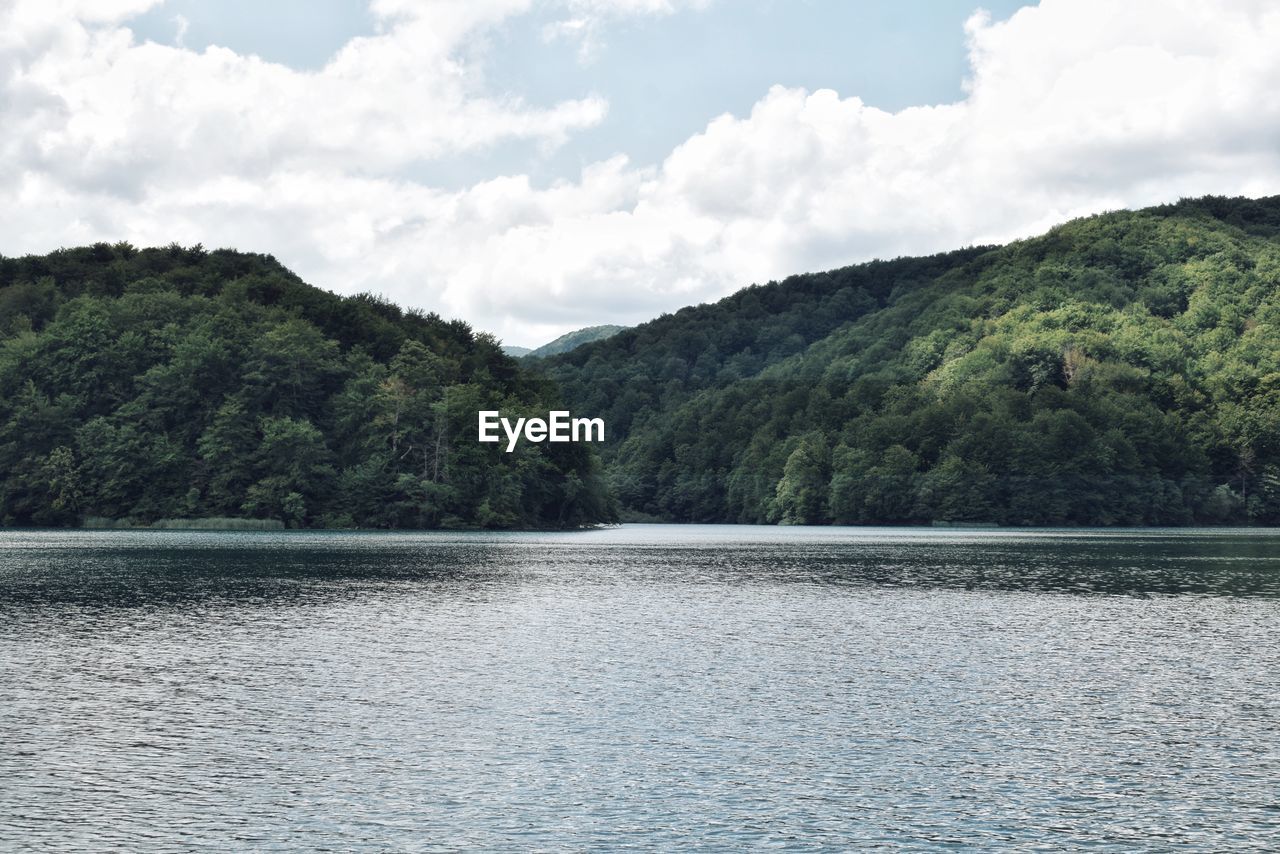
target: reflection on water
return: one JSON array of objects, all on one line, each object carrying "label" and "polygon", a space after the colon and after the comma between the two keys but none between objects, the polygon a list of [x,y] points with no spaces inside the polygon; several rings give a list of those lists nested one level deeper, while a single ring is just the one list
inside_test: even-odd
[{"label": "reflection on water", "polygon": [[1163,849],[1178,844],[1210,850],[1268,847],[1280,830],[1279,682],[1280,535],[1262,531],[1033,532],[630,526],[576,534],[423,534],[100,532],[0,532],[0,848],[83,849],[549,847],[667,847],[686,839],[707,847],[940,844]]}]

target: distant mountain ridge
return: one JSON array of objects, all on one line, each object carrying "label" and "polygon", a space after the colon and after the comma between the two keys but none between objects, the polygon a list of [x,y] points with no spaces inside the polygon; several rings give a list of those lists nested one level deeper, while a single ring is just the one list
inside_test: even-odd
[{"label": "distant mountain ridge", "polygon": [[542,362],[575,410],[603,416],[610,427],[605,472],[623,506],[648,518],[702,522],[861,523],[979,522],[1024,525],[1280,524],[1280,197],[1256,199],[1208,197],[1135,211],[1121,211],[1069,222],[1033,239],[930,256],[874,262],[750,287],[714,304],[686,308]]},{"label": "distant mountain ridge", "polygon": [[547,357],[569,352],[583,345],[598,341],[605,340],[617,334],[628,327],[607,324],[588,327],[567,333],[531,351],[528,355],[537,358]]},{"label": "distant mountain ridge", "polygon": [[576,330],[560,336],[552,341],[537,348],[530,348],[504,345],[503,349],[506,354],[515,358],[531,357],[542,358],[564,353],[588,343],[609,338],[628,327],[613,325],[597,325]]}]

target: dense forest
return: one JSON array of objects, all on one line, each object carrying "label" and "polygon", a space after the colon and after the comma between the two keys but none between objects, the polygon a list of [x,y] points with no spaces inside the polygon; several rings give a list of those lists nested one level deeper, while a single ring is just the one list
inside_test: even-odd
[{"label": "dense forest", "polygon": [[[139,525],[172,518],[247,517],[301,527],[574,527],[615,519],[615,498],[631,517],[679,521],[896,524],[933,522],[1062,525],[1280,524],[1280,201],[1209,198],[1073,221],[1034,239],[931,256],[881,261],[749,287],[715,304],[688,308],[548,358],[515,361],[487,334],[367,295],[345,298],[308,286],[270,257],[197,247],[146,249],[104,244],[21,258],[0,258],[0,524],[73,525],[95,518]],[[521,443],[514,455],[475,441],[476,411],[495,408],[510,416],[542,414],[565,403],[577,414],[606,419],[604,473],[586,446]]]},{"label": "dense forest", "polygon": [[575,411],[606,417],[611,441],[605,452],[611,489],[632,516],[681,521],[809,523],[996,523],[1014,525],[1095,525],[1280,524],[1280,197],[1256,200],[1209,197],[1135,212],[1117,212],[1070,222],[1039,238],[927,257],[880,261],[745,289],[715,304],[688,308],[537,364],[556,379]]},{"label": "dense forest", "polygon": [[611,520],[614,512],[593,458],[584,446],[523,444],[513,455],[474,440],[478,409],[544,415],[555,403],[553,388],[502,353],[496,339],[430,314],[406,312],[374,296],[341,297],[305,284],[270,257],[197,247],[149,249],[101,244],[38,257],[0,258],[0,524],[71,526],[93,517],[136,525],[171,518],[249,517],[301,527],[571,527]]}]

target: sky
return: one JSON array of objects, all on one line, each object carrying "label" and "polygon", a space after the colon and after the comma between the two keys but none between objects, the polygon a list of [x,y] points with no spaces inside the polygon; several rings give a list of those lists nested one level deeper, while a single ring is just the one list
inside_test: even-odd
[{"label": "sky", "polygon": [[14,255],[102,241],[151,245],[182,243],[269,253],[315,285],[346,294],[367,291],[466,321],[513,344],[535,346],[573,328],[604,323],[631,324],[762,281],[861,261],[1029,237],[1067,218],[1208,193],[1259,196],[1280,192],[1280,6],[1266,0],[1042,0],[1037,4],[946,0],[0,0],[0,253]]}]

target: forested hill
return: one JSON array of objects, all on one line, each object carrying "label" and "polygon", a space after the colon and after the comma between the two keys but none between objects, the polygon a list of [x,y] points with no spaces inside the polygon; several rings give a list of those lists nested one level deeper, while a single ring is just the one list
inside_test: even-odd
[{"label": "forested hill", "polygon": [[550,387],[505,356],[494,339],[433,315],[407,312],[371,296],[346,298],[306,285],[270,257],[200,247],[147,249],[102,244],[38,257],[0,258],[0,523],[7,525],[74,525],[93,515],[140,524],[164,518],[252,517],[301,526],[432,527],[444,526],[569,527],[610,520],[613,511],[585,446],[522,444],[514,455],[475,441],[476,411],[491,408],[517,414],[545,413],[555,403]]},{"label": "forested hill", "polygon": [[608,338],[622,331],[625,327],[614,325],[599,325],[576,330],[565,334],[548,343],[530,351],[524,355],[531,356],[536,358],[547,357],[568,352],[587,343]]},{"label": "forested hill", "polygon": [[1280,516],[1280,198],[1255,200],[1212,197],[1134,212],[1118,212],[1067,223],[1036,239],[927,257],[875,262],[746,289],[718,303],[689,308],[538,364],[558,380],[575,411],[605,417],[609,427],[608,476],[618,498],[632,511],[670,520],[807,523],[984,522],[1047,525],[1279,524]]}]

